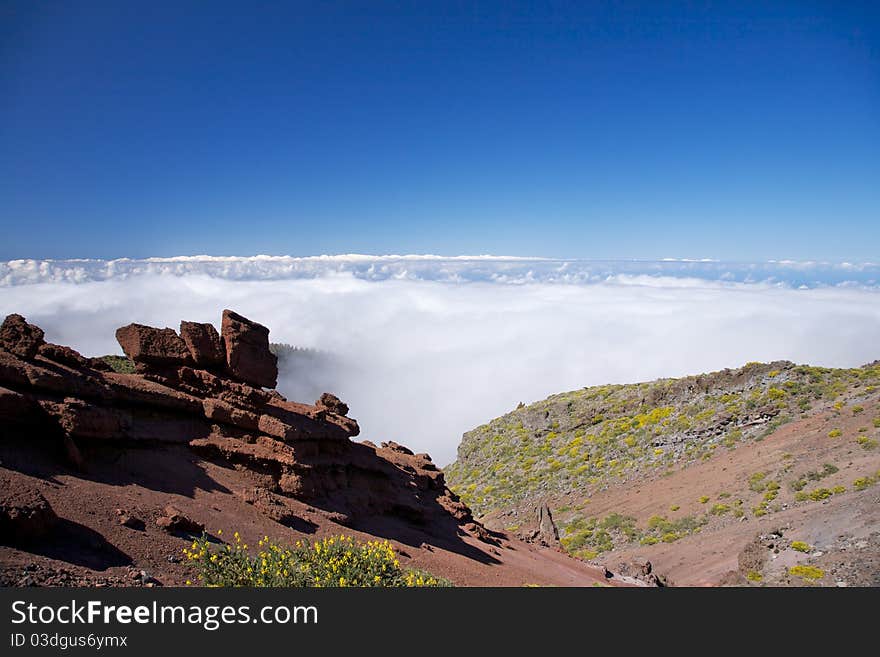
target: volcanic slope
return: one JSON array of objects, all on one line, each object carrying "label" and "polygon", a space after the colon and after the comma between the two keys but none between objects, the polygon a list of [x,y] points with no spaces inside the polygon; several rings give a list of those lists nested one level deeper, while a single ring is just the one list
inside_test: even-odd
[{"label": "volcanic slope", "polygon": [[807,585],[880,585],[880,362],[853,369],[832,369],[781,363],[756,363],[709,374],[637,384],[592,387],[561,394],[515,410],[465,434],[455,463],[446,468],[448,482],[486,526],[529,537],[535,530],[535,508],[546,504],[557,522],[562,546],[576,557],[626,572],[629,564],[647,561],[674,584]]}]

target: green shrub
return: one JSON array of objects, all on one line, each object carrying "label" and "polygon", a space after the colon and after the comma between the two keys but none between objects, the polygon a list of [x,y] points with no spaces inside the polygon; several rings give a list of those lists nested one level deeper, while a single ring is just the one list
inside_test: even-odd
[{"label": "green shrub", "polygon": [[854,480],[853,485],[856,490],[862,491],[875,484],[876,480],[872,477],[868,476],[866,477],[861,477]]},{"label": "green shrub", "polygon": [[796,576],[808,581],[815,581],[821,579],[825,576],[825,572],[821,569],[813,566],[805,565],[795,565],[797,566],[790,567],[788,571],[790,575]]},{"label": "green shrub", "polygon": [[661,538],[661,540],[666,543],[671,543],[676,541],[681,538],[677,533],[673,532],[665,533]]},{"label": "green shrub", "polygon": [[763,472],[756,472],[749,477],[749,486],[750,490],[757,492],[762,492],[766,489],[766,484],[764,480],[767,474]]},{"label": "green shrub", "polygon": [[833,495],[833,490],[826,488],[817,488],[809,493],[809,499],[813,501],[821,501],[827,499]]},{"label": "green shrub", "polygon": [[701,496],[698,501],[699,501],[700,504],[705,504],[709,501],[710,497],[705,495],[703,496]]},{"label": "green shrub", "polygon": [[640,541],[640,545],[653,545],[659,542],[658,538],[648,535],[650,536],[644,536]]},{"label": "green shrub", "polygon": [[860,406],[855,406],[852,408],[852,412],[854,416],[858,415],[864,412],[864,407]]},{"label": "green shrub", "polygon": [[864,450],[870,450],[875,449],[878,445],[878,440],[870,438],[866,436],[861,436],[856,439],[858,443]]},{"label": "green shrub", "polygon": [[676,504],[674,504],[670,506],[670,511],[676,511],[680,509],[680,505]]},{"label": "green shrub", "polygon": [[664,516],[654,515],[649,518],[647,522],[648,529],[655,529],[662,526],[668,522]]},{"label": "green shrub", "polygon": [[836,438],[841,436],[843,432],[839,429],[835,428],[836,429],[832,429],[828,434],[828,437],[832,438]]},{"label": "green shrub", "polygon": [[134,373],[135,369],[134,362],[127,357],[115,355],[100,356],[99,359],[105,362],[114,372],[127,374]]},{"label": "green shrub", "polygon": [[709,510],[712,515],[724,515],[730,511],[730,506],[725,504],[717,503]]},{"label": "green shrub", "polygon": [[763,574],[753,570],[748,572],[746,576],[747,580],[754,582],[759,582],[763,580]]},{"label": "green shrub", "polygon": [[791,548],[797,551],[805,553],[812,551],[812,546],[811,546],[805,542],[801,541],[793,541],[791,544]]},{"label": "green shrub", "polygon": [[360,542],[349,536],[331,536],[312,543],[301,541],[291,548],[283,547],[272,542],[266,537],[259,542],[259,551],[253,556],[236,531],[234,545],[214,546],[205,534],[183,552],[203,585],[213,586],[282,587],[426,587],[449,586],[450,582],[421,571],[402,568],[393,547],[387,540]]}]

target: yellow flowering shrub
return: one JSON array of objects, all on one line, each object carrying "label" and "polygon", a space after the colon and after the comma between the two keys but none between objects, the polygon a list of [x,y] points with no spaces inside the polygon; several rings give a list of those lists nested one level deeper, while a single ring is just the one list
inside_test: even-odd
[{"label": "yellow flowering shrub", "polygon": [[825,576],[825,572],[821,569],[810,565],[795,565],[797,566],[790,567],[788,571],[791,575],[796,576],[808,581],[815,581],[821,579]]},{"label": "yellow flowering shrub", "polygon": [[183,550],[187,559],[194,568],[201,583],[208,586],[289,587],[428,587],[451,586],[449,581],[419,570],[405,569],[401,566],[393,547],[387,540],[360,542],[346,535],[330,536],[315,542],[299,541],[292,547],[281,546],[264,537],[258,544],[258,551],[252,553],[236,531],[233,544],[214,545],[205,534]]}]

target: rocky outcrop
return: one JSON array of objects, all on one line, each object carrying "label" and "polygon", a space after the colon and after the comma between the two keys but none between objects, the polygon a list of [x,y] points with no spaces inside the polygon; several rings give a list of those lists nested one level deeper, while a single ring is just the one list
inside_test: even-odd
[{"label": "rocky outcrop", "polygon": [[27,323],[23,316],[16,314],[9,314],[0,327],[0,348],[26,360],[33,358],[44,343],[44,332],[38,327]]},{"label": "rocky outcrop", "polygon": [[535,509],[536,523],[537,527],[531,539],[549,547],[556,547],[560,545],[558,529],[553,519],[549,506],[546,504],[541,504]]},{"label": "rocky outcrop", "polygon": [[207,368],[219,366],[225,363],[225,352],[220,336],[214,326],[208,323],[201,323],[182,321],[180,325],[180,335],[186,346],[196,366]]},{"label": "rocky outcrop", "polygon": [[226,361],[229,374],[235,378],[252,385],[261,387],[274,388],[277,381],[277,358],[269,349],[269,329],[228,309],[223,311],[221,332],[226,352]]},{"label": "rocky outcrop", "polygon": [[329,412],[336,414],[346,416],[349,410],[349,407],[337,397],[330,393],[323,393],[320,398],[316,402],[317,407],[325,409]]},{"label": "rocky outcrop", "polygon": [[139,324],[133,323],[116,330],[116,338],[127,357],[137,364],[152,366],[174,366],[186,364],[190,362],[189,350],[184,342],[173,329],[168,328],[160,329]]},{"label": "rocky outcrop", "polygon": [[[258,512],[292,528],[307,522],[298,516],[305,507],[339,524],[361,527],[380,521],[412,523],[456,537],[459,528],[487,541],[492,538],[473,518],[470,511],[447,487],[443,475],[426,454],[417,454],[393,441],[377,446],[349,440],[360,432],[356,421],[348,417],[348,405],[327,392],[313,405],[290,401],[274,390],[262,389],[276,382],[276,359],[268,350],[268,329],[228,310],[223,313],[222,340],[211,325],[182,322],[180,336],[172,330],[133,324],[118,329],[117,337],[126,354],[138,365],[136,374],[105,371],[70,348],[40,343],[42,332],[17,315],[7,320],[4,342],[0,343],[0,413],[5,439],[33,447],[32,436],[40,435],[39,449],[66,462],[62,465],[87,474],[92,460],[127,451],[153,450],[180,455],[182,468],[199,458],[248,474],[254,487],[234,493]],[[169,532],[200,532],[201,524],[169,506],[156,523]]]}]

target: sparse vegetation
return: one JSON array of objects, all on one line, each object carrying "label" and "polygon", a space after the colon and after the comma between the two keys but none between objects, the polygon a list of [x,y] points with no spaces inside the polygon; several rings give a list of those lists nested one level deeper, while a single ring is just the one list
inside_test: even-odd
[{"label": "sparse vegetation", "polygon": [[765,479],[767,474],[763,472],[756,472],[749,477],[749,489],[756,492],[763,492],[766,487]]},{"label": "sparse vegetation", "polygon": [[878,440],[864,436],[860,436],[857,438],[857,442],[864,450],[872,450],[878,448]]},{"label": "sparse vegetation", "polygon": [[[850,402],[853,391],[864,394],[868,386],[880,384],[880,367],[833,369],[807,366],[750,364],[737,370],[636,384],[595,386],[554,395],[542,401],[523,406],[466,433],[456,461],[445,469],[448,483],[479,516],[493,509],[508,508],[533,498],[579,491],[589,494],[619,481],[665,476],[724,451],[738,449],[742,444],[763,439],[786,423],[799,418],[811,408],[837,406],[838,411],[848,413],[861,401]],[[748,483],[751,489],[766,496],[774,473],[762,472]],[[766,512],[774,510],[778,494],[750,503]],[[872,450],[876,437],[863,432],[859,447]],[[807,489],[810,479],[800,480],[785,481],[796,492]],[[825,431],[841,438],[844,434],[842,427],[829,426]]]},{"label": "sparse vegetation", "polygon": [[839,467],[829,463],[824,463],[822,471],[809,471],[801,475],[796,479],[790,482],[790,486],[793,491],[802,491],[810,481],[819,481],[824,478],[839,472]]},{"label": "sparse vegetation", "polygon": [[791,544],[791,548],[797,551],[804,553],[808,553],[812,551],[812,546],[811,546],[805,542],[801,541],[793,541]]},{"label": "sparse vegetation", "polygon": [[842,435],[842,431],[840,429],[836,428],[831,430],[828,434],[829,439],[830,438],[836,438],[841,436]]}]

